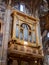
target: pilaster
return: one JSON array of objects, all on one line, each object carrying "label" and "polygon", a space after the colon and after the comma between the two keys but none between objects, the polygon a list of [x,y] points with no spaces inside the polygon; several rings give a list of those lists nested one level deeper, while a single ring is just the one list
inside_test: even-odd
[{"label": "pilaster", "polygon": [[16,34],[16,20],[17,22],[16,13],[14,10],[13,18],[14,16],[13,27],[13,38],[15,38]]}]

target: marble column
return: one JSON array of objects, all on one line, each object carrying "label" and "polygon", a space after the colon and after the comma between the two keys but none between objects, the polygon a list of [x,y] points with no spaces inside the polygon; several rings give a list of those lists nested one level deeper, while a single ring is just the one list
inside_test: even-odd
[{"label": "marble column", "polygon": [[4,27],[3,40],[3,45],[2,52],[2,56],[1,65],[7,65],[7,54],[8,44],[9,38],[10,32],[9,34],[10,24],[10,12],[11,14],[10,6],[8,6],[5,12],[4,21]]}]

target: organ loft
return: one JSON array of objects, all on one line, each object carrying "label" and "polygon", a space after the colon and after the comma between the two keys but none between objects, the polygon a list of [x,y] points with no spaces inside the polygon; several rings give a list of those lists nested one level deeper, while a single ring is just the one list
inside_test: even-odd
[{"label": "organ loft", "polygon": [[0,1],[1,4],[0,4],[1,6],[0,6],[0,65],[43,65],[43,57],[44,57],[44,54],[43,54],[42,37],[41,37],[41,31],[40,31],[40,20],[39,20],[39,16],[38,16],[38,9],[36,9],[36,5],[37,5],[37,8],[38,8],[38,7],[40,4],[37,5],[37,3],[40,3],[41,1],[38,0],[37,1],[34,1],[34,0],[32,1],[32,0],[26,1],[26,0],[8,0],[8,2],[6,0],[3,1],[2,0]]}]

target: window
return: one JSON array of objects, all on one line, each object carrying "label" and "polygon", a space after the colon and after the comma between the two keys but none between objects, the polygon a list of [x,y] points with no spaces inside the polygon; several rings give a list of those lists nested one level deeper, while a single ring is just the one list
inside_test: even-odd
[{"label": "window", "polygon": [[23,11],[23,5],[20,5],[20,11]]},{"label": "window", "polygon": [[47,36],[49,39],[49,33],[48,31]]},{"label": "window", "polygon": [[20,11],[24,12],[25,10],[25,5],[24,4],[20,4]]}]

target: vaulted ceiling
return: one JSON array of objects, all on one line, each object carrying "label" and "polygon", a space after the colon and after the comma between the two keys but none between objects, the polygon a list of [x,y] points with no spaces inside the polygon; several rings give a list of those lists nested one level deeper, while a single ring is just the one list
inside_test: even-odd
[{"label": "vaulted ceiling", "polygon": [[23,2],[27,5],[32,8],[36,8],[39,7],[40,4],[42,0],[6,0],[2,0],[2,2],[5,1],[7,5],[9,2],[10,1],[11,1],[12,5],[15,5],[16,3]]}]

